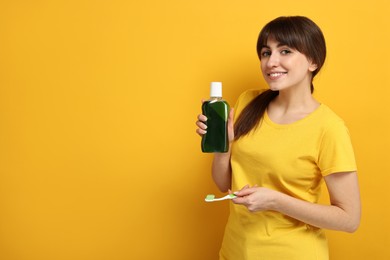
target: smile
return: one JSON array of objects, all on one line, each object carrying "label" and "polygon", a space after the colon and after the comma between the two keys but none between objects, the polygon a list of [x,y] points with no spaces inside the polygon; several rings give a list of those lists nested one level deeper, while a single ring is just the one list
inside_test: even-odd
[{"label": "smile", "polygon": [[287,74],[287,72],[277,72],[275,73],[269,73],[268,76],[273,77],[277,77],[281,76],[285,74]]},{"label": "smile", "polygon": [[273,73],[268,73],[267,75],[271,80],[275,80],[278,79],[287,74],[287,72],[271,72]]}]

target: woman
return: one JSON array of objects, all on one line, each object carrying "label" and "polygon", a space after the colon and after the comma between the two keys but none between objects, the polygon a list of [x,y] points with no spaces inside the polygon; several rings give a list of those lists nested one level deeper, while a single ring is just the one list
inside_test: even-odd
[{"label": "woman", "polygon": [[[235,112],[230,111],[228,128],[229,134],[230,148],[228,153],[215,153],[212,166],[212,175],[214,181],[221,191],[226,192],[232,190],[237,195],[230,207],[230,214],[220,252],[220,259],[240,260],[251,259],[287,259],[291,260],[320,259],[328,259],[328,248],[323,229],[331,229],[354,233],[360,222],[360,196],[354,155],[348,131],[342,120],[325,105],[318,102],[312,95],[314,88],[312,82],[324,63],[326,54],[325,40],[321,31],[315,23],[306,17],[295,16],[293,17],[280,17],[268,23],[261,31],[258,39],[257,50],[261,65],[261,71],[270,89],[264,91],[254,90],[247,91],[240,96],[235,107]],[[322,181],[326,183],[330,199],[330,205],[318,205]],[[197,124],[197,133],[201,135],[206,133],[205,116],[199,114]]]}]

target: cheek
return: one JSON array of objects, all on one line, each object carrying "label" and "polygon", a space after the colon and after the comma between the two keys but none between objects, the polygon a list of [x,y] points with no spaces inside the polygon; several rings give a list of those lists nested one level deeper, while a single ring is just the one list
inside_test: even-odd
[{"label": "cheek", "polygon": [[298,74],[305,75],[308,73],[311,73],[309,63],[306,61],[297,61],[296,63],[292,65],[292,67],[297,69],[296,71]]},{"label": "cheek", "polygon": [[306,58],[302,59],[297,63],[299,63],[298,66],[300,66],[302,69],[303,70],[309,71],[310,69],[310,65],[311,65]]}]

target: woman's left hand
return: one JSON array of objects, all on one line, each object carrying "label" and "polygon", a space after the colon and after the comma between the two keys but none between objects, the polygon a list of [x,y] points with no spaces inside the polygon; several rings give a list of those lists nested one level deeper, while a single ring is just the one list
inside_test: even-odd
[{"label": "woman's left hand", "polygon": [[233,193],[238,197],[232,200],[235,204],[239,204],[245,206],[251,212],[263,211],[268,210],[272,210],[275,208],[274,205],[275,198],[279,192],[273,190],[255,185],[252,187],[246,185],[239,191]]}]

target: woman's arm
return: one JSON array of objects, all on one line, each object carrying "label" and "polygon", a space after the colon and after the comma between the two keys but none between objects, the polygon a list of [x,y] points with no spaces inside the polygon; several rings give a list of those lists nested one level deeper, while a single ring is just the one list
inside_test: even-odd
[{"label": "woman's arm", "polygon": [[321,228],[330,229],[348,232],[352,232],[356,231],[360,223],[361,212],[360,195],[357,176],[357,172],[343,172],[329,175],[324,178],[329,192],[330,200],[330,205],[323,205],[307,202],[276,191],[265,188],[259,187],[246,188],[236,193],[239,197],[233,200],[234,203],[245,205],[251,212],[267,210],[274,210],[313,226]]},{"label": "woman's arm", "polygon": [[215,153],[212,165],[212,176],[215,183],[221,192],[227,192],[231,187],[231,177],[230,150],[230,146],[229,148],[229,152],[225,153]]},{"label": "woman's arm", "polygon": [[[234,114],[234,110],[235,109],[231,108],[229,113],[228,124],[229,149],[228,153],[214,153],[214,156],[212,164],[212,177],[215,183],[219,189],[223,192],[227,192],[231,187],[231,166],[230,162],[231,150],[231,143],[233,142],[234,138],[233,120]],[[198,120],[196,124],[199,128],[195,131],[201,136],[207,132],[207,127],[205,123],[203,123],[207,121],[207,117],[203,115],[198,115]]]}]

